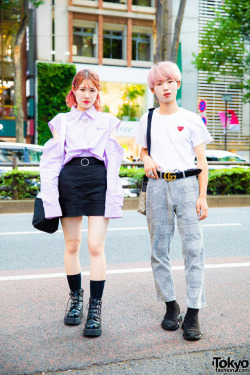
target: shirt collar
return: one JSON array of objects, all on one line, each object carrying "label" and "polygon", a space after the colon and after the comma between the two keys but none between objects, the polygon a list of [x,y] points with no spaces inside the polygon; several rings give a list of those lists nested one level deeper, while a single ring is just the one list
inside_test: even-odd
[{"label": "shirt collar", "polygon": [[84,111],[84,112],[77,109],[76,107],[72,106],[71,108],[71,112],[75,120],[79,120],[82,116],[88,115],[86,116],[93,118],[91,119],[95,119],[96,115],[98,111],[96,109],[94,105],[93,106],[88,109],[89,110]]}]

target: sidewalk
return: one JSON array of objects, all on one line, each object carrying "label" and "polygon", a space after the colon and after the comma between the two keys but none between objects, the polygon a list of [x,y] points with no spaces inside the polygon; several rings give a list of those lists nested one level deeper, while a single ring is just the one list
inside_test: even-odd
[{"label": "sidewalk", "polygon": [[[214,357],[222,357],[223,361],[230,359],[238,362],[249,358],[248,346],[249,342],[249,298],[246,284],[249,273],[249,267],[207,268],[205,272],[206,282],[207,307],[200,310],[200,321],[203,338],[195,343],[183,340],[182,329],[172,332],[163,330],[160,325],[165,312],[165,304],[156,300],[154,282],[152,272],[108,274],[103,302],[103,335],[93,339],[85,338],[82,334],[87,311],[84,307],[84,319],[81,325],[74,327],[64,326],[63,321],[67,283],[65,278],[8,281],[1,281],[1,287],[4,291],[1,302],[2,308],[0,358],[0,373],[6,375],[35,374],[92,374],[108,375],[112,374],[165,375],[194,375],[217,374],[213,363]],[[183,271],[175,270],[174,275],[178,301],[184,315],[186,310],[185,295],[185,276]],[[88,304],[88,284],[85,286],[84,306]],[[249,261],[249,257],[241,257],[243,262]],[[39,270],[43,273],[48,273],[48,270]],[[11,309],[8,307],[11,300]],[[218,262],[217,258],[212,261]]]},{"label": "sidewalk", "polygon": [[[234,347],[226,349],[201,351],[187,354],[178,354],[170,356],[154,358],[149,358],[138,360],[131,360],[118,363],[114,363],[107,365],[96,365],[84,370],[74,370],[51,372],[46,372],[46,375],[206,375],[216,375],[216,361],[215,356],[219,359],[228,361],[228,358],[237,362],[244,359],[249,359],[249,347]],[[247,370],[246,374],[250,372],[250,367],[248,366]],[[227,369],[232,370],[232,365],[229,369],[227,365]]]}]

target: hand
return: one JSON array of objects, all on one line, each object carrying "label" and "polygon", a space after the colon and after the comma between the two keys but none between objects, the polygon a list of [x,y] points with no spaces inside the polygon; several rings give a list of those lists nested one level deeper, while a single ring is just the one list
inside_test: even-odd
[{"label": "hand", "polygon": [[150,156],[145,156],[143,160],[144,164],[144,168],[146,175],[148,178],[152,178],[159,179],[158,175],[157,174],[157,170],[161,169],[158,166]]},{"label": "hand", "polygon": [[203,198],[199,197],[196,203],[196,208],[199,219],[200,220],[204,220],[208,215],[208,207],[207,203],[206,198]]}]

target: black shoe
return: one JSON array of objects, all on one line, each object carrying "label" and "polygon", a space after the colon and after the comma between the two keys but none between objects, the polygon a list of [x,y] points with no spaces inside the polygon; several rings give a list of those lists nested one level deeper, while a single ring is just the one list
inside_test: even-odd
[{"label": "black shoe", "polygon": [[97,299],[90,297],[89,302],[87,319],[83,333],[84,336],[91,337],[95,337],[100,336],[102,332],[101,327],[101,309],[102,303],[101,299]]},{"label": "black shoe", "polygon": [[[70,298],[67,305],[65,313],[64,322],[67,325],[79,325],[83,316],[83,289],[80,289],[73,292],[72,290],[70,293]],[[67,312],[67,310],[69,302],[70,300],[70,306],[68,310]]]},{"label": "black shoe", "polygon": [[174,331],[178,329],[182,320],[182,316],[180,313],[180,308],[177,302],[174,302],[176,303],[167,306],[167,310],[163,320],[161,324],[161,327],[166,330],[169,330]]},{"label": "black shoe", "polygon": [[187,313],[185,317],[182,325],[182,329],[184,330],[183,336],[185,340],[194,341],[198,340],[202,338],[202,335],[200,329],[199,323],[198,314],[189,314]]}]

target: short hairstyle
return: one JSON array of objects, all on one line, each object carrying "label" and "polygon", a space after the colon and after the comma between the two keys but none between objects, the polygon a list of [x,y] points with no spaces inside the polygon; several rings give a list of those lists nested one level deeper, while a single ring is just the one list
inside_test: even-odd
[{"label": "short hairstyle", "polygon": [[155,84],[156,84],[160,81],[164,81],[168,79],[171,79],[175,81],[181,81],[181,73],[177,65],[174,63],[170,61],[161,61],[163,62],[159,62],[152,67],[148,75],[148,82],[150,89],[154,88]]},{"label": "short hairstyle", "polygon": [[[100,87],[100,83],[99,76],[93,70],[87,69],[83,69],[78,72],[75,76],[72,82],[72,87],[73,85],[74,90],[77,90],[83,80],[90,80],[94,86],[95,86],[98,91],[97,97],[95,102],[94,105],[97,111],[102,111],[102,108],[100,104],[100,93],[99,95]],[[68,107],[73,107],[71,106],[77,105],[75,95],[72,88],[66,97],[66,103]]]}]

